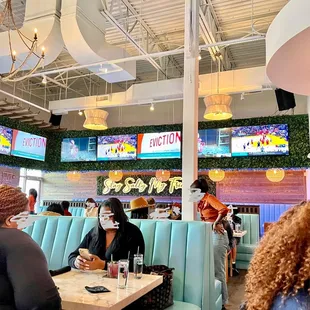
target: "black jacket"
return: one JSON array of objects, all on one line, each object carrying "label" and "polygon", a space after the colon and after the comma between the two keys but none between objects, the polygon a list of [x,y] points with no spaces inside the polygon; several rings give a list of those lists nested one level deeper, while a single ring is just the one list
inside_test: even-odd
[{"label": "black jacket", "polygon": [[108,249],[106,249],[106,232],[102,229],[98,229],[98,227],[93,228],[84,238],[82,242],[76,250],[70,254],[68,260],[69,264],[72,268],[76,268],[74,264],[76,258],[79,254],[79,248],[87,248],[91,254],[97,255],[101,259],[105,261],[111,261],[111,254],[113,254],[113,260],[116,261],[128,258],[128,254],[130,251],[130,271],[134,270],[133,269],[133,260],[134,254],[136,254],[139,246],[139,253],[144,254],[145,250],[145,246],[143,236],[139,228],[133,224],[126,222],[123,231],[118,230],[118,231],[114,239]]}]

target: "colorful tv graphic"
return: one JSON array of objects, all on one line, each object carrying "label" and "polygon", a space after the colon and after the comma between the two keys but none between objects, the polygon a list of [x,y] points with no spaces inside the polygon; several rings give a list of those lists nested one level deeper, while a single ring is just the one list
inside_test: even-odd
[{"label": "colorful tv graphic", "polygon": [[9,155],[10,155],[11,151],[12,140],[13,134],[13,130],[4,126],[0,126],[0,154]]},{"label": "colorful tv graphic", "polygon": [[13,130],[13,137],[11,155],[19,157],[27,158],[41,161],[45,161],[45,156],[47,139],[43,137],[31,134],[21,131],[17,130]]},{"label": "colorful tv graphic", "polygon": [[156,133],[138,134],[138,153],[137,155],[138,159],[156,159],[177,158],[181,158],[181,131],[175,132],[166,132]]},{"label": "colorful tv graphic", "polygon": [[215,157],[231,157],[231,128],[224,128],[222,129],[215,129],[199,130],[198,137],[198,158]]},{"label": "colorful tv graphic", "polygon": [[270,155],[289,155],[289,141],[288,124],[277,124],[275,125],[252,126],[244,127],[240,127],[232,128],[232,156],[247,156]]},{"label": "colorful tv graphic", "polygon": [[97,157],[98,161],[131,160],[135,160],[137,155],[136,156],[137,146],[137,135],[119,135],[117,136],[104,136],[98,137]]},{"label": "colorful tv graphic", "polygon": [[84,138],[67,138],[63,139],[62,143],[61,152],[61,162],[76,162],[97,161],[97,137],[86,137]]}]

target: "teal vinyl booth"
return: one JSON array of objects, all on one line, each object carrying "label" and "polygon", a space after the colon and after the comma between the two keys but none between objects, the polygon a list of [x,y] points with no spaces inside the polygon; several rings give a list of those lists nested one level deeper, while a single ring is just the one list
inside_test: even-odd
[{"label": "teal vinyl booth", "polygon": [[[175,304],[168,309],[172,310],[220,310],[222,307],[221,284],[214,277],[214,266],[211,225],[207,223],[197,222],[173,221],[139,220],[130,220],[141,229],[146,244],[145,259],[145,265],[155,265],[162,264],[175,268],[174,273],[174,294]],[[67,265],[67,259],[69,254],[78,247],[85,234],[96,224],[96,218],[71,217],[41,217],[33,226],[26,228],[25,232],[29,234],[42,249],[45,254],[50,269],[57,269]]]}]

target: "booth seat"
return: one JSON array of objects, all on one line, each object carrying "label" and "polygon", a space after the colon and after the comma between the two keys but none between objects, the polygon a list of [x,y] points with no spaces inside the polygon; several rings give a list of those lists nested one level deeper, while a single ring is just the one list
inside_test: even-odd
[{"label": "booth seat", "polygon": [[[81,207],[69,207],[69,211],[72,215],[73,216],[84,216],[84,211],[85,209]],[[38,214],[47,210],[48,207],[46,206],[39,206],[41,207],[37,207],[37,211],[36,211]]]},{"label": "booth seat", "polygon": [[247,231],[247,233],[241,240],[237,250],[237,260],[236,264],[238,269],[248,269],[250,261],[257,246],[259,241],[259,214],[238,214],[242,221],[242,229]]},{"label": "booth seat", "polygon": [[[205,310],[220,310],[222,306],[221,283],[215,280],[214,273],[214,266],[212,240],[212,232],[211,225],[207,223],[197,222],[173,221],[139,220],[132,220],[131,222],[138,226],[142,232],[146,244],[145,257],[145,265],[155,265],[162,264],[175,268],[174,273],[174,294],[175,304],[168,309],[173,310],[196,310],[200,309]],[[35,222],[33,226],[29,227],[25,230],[38,244],[42,249],[45,254],[50,269],[58,269],[68,264],[68,255],[78,247],[83,238],[89,230],[95,226],[97,222],[97,218],[71,217],[40,217],[39,221]]]}]

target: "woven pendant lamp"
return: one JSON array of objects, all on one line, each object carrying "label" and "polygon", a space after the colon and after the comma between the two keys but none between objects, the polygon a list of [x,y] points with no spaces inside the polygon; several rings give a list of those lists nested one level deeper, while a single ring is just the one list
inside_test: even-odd
[{"label": "woven pendant lamp", "polygon": [[86,118],[84,123],[83,126],[84,128],[92,130],[104,130],[108,129],[108,126],[106,120],[109,114],[108,112],[103,110],[97,109],[94,109],[90,110],[85,110],[84,113]]}]

